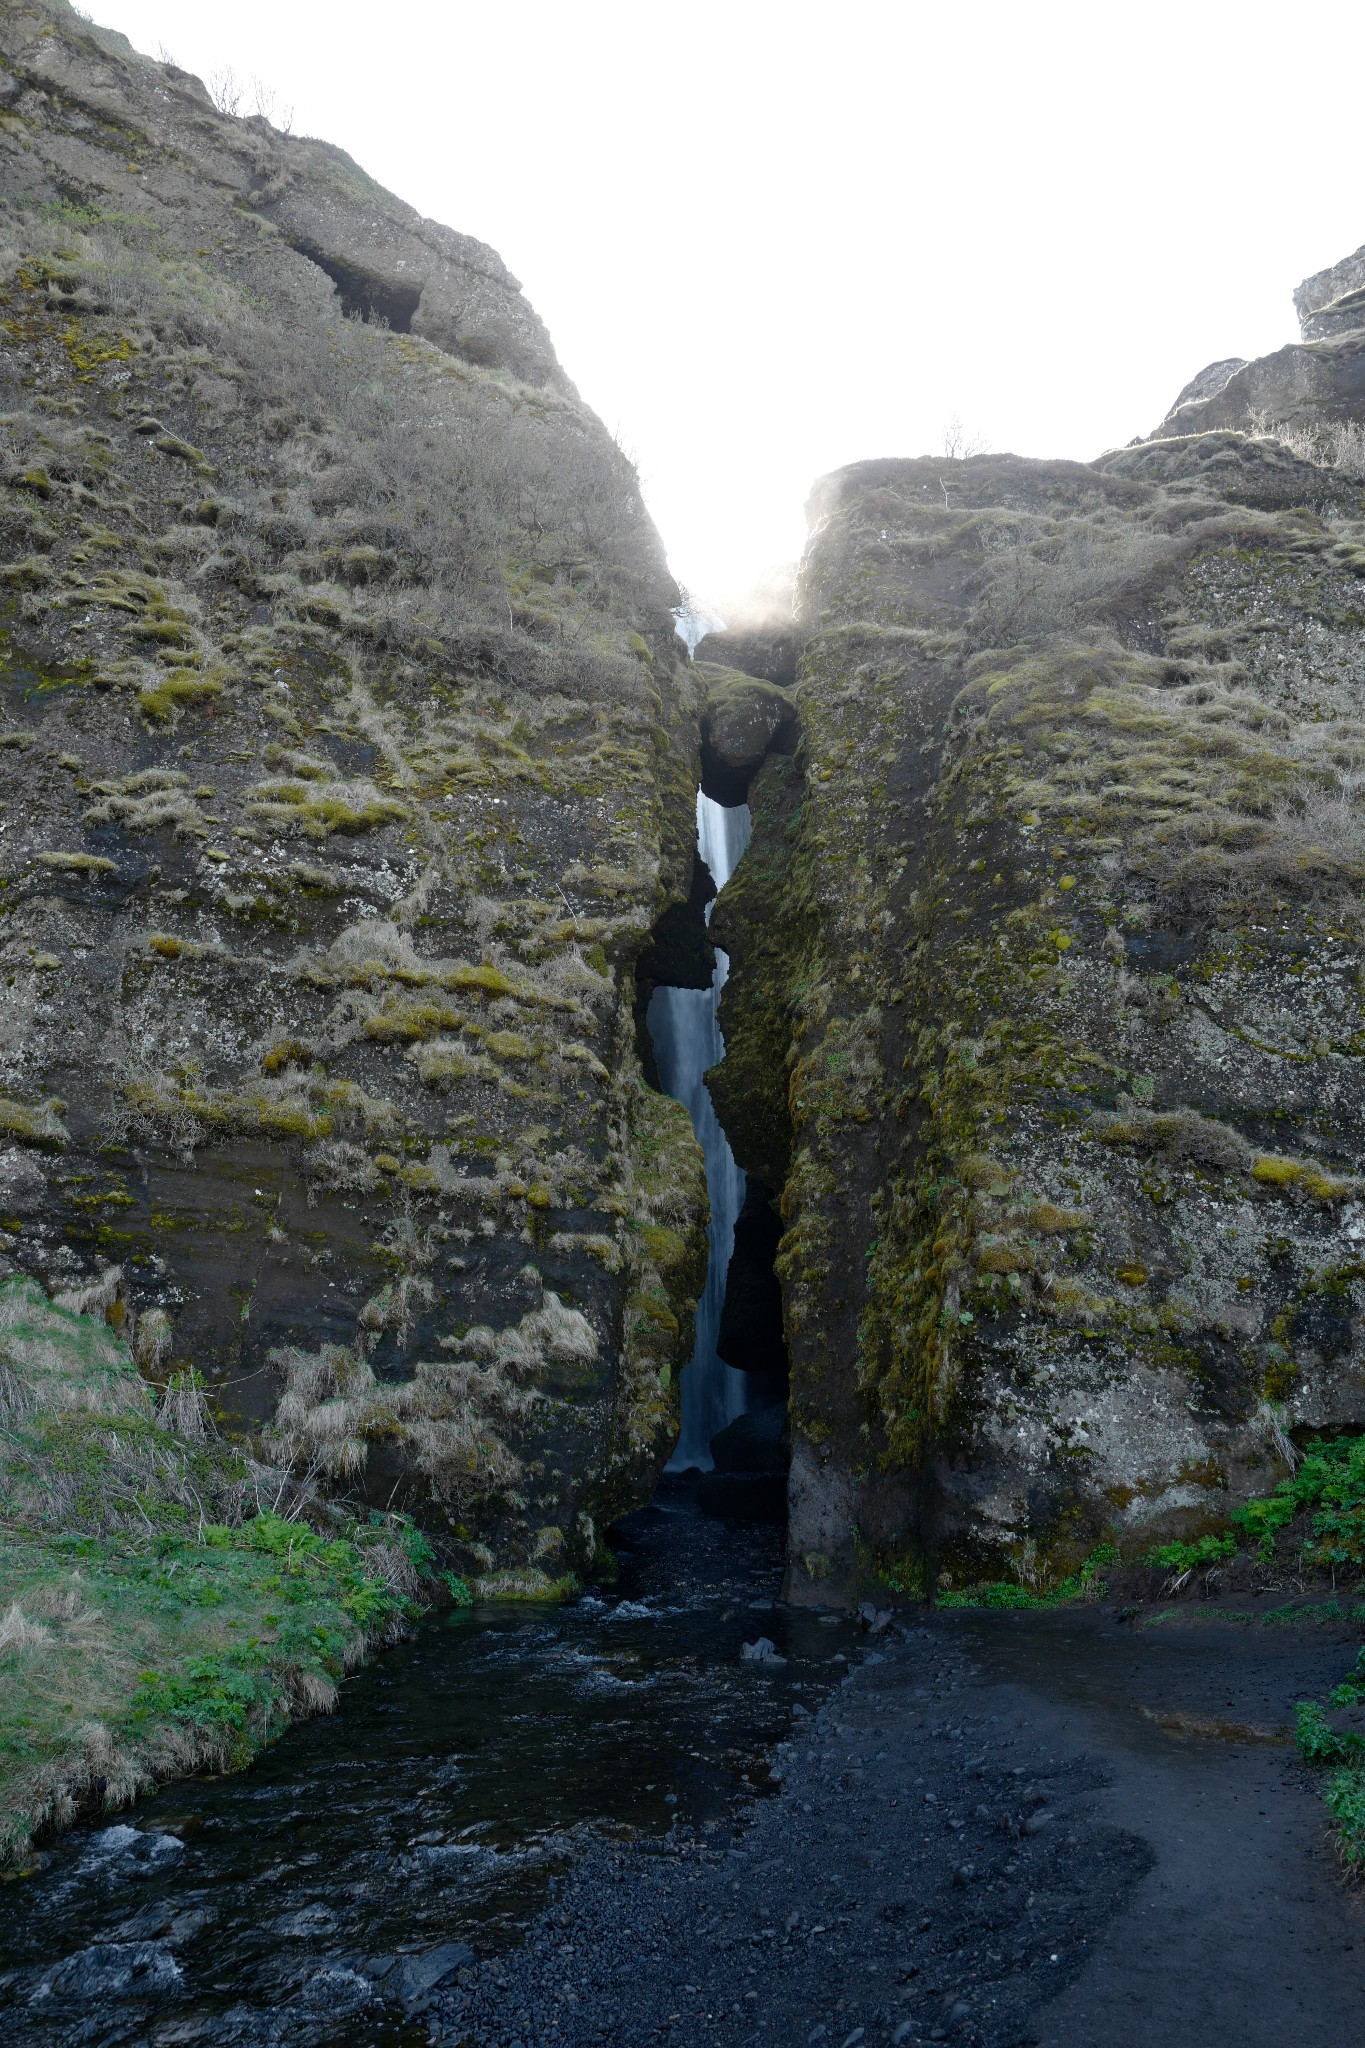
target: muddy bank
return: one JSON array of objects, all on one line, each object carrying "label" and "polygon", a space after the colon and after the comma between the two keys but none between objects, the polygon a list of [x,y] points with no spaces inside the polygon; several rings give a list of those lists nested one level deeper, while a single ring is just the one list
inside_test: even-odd
[{"label": "muddy bank", "polygon": [[1365,1990],[1365,1910],[1338,1875],[1315,1786],[1287,1741],[1295,1699],[1322,1694],[1348,1662],[1344,1630],[1248,1624],[1194,1612],[1158,1624],[1076,1609],[1066,1613],[941,1616],[875,1648],[815,1717],[795,1713],[792,1740],[776,1757],[781,1786],[734,1824],[717,1821],[651,1844],[599,1846],[575,1868],[521,1950],[485,1964],[438,2000],[436,2037],[461,2048],[660,2042],[872,2044],[951,2040],[984,2048],[1124,2048],[1135,2039],[1202,2048],[1212,2039],[1304,2048],[1352,2039]]}]

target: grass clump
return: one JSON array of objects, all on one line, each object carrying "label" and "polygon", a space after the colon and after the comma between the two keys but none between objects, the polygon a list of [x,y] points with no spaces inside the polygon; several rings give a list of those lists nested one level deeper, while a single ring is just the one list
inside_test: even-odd
[{"label": "grass clump", "polygon": [[139,1375],[123,1333],[103,1317],[52,1303],[34,1280],[19,1277],[0,1284],[0,1863],[23,1856],[36,1830],[66,1822],[95,1799],[112,1811],[167,1775],[201,1766],[239,1768],[296,1715],[330,1709],[338,1680],[374,1642],[400,1629],[434,1563],[423,1537],[395,1517],[317,1528],[300,1519],[306,1492],[217,1437],[197,1375],[176,1371],[160,1394]]},{"label": "grass clump", "polygon": [[281,830],[299,832],[320,841],[335,833],[360,834],[408,817],[406,805],[382,795],[368,782],[334,782],[323,786],[315,781],[279,780],[259,784],[248,799],[249,811]]},{"label": "grass clump", "polygon": [[1175,1541],[1149,1551],[1144,1561],[1153,1566],[1183,1576],[1196,1570],[1217,1565],[1233,1555],[1237,1547],[1236,1540],[1228,1536],[1205,1535],[1191,1542]]},{"label": "grass clump", "polygon": [[116,863],[107,857],[76,851],[47,851],[35,856],[40,864],[56,872],[78,874],[113,874],[117,872]]},{"label": "grass clump", "polygon": [[1310,1517],[1302,1546],[1302,1560],[1309,1568],[1331,1572],[1351,1568],[1365,1569],[1365,1441],[1364,1437],[1312,1441],[1293,1475],[1281,1481],[1270,1495],[1249,1501],[1233,1513],[1231,1521],[1241,1540],[1256,1544],[1265,1560],[1273,1556],[1277,1537],[1302,1515]]},{"label": "grass clump", "polygon": [[1347,1868],[1357,1875],[1365,1869],[1365,1767],[1350,1767],[1335,1772],[1324,1793],[1324,1801],[1336,1827],[1339,1853]]},{"label": "grass clump", "polygon": [[222,694],[223,684],[222,679],[210,671],[181,668],[170,671],[163,679],[142,689],[138,696],[138,706],[144,717],[153,724],[170,724],[187,707],[208,702]]},{"label": "grass clump", "polygon": [[54,1098],[36,1106],[27,1105],[0,1095],[0,1141],[16,1142],[39,1150],[62,1151],[70,1141],[61,1119],[67,1104]]}]

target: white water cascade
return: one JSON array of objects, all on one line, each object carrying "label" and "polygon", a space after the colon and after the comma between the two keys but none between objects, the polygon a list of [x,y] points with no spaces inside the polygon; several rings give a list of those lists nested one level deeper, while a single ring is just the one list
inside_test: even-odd
[{"label": "white water cascade", "polygon": [[[716,1012],[728,970],[728,956],[717,948],[715,973],[709,991],[659,987],[652,994],[646,1015],[662,1088],[687,1107],[703,1150],[711,1209],[708,1270],[704,1292],[697,1306],[695,1351],[681,1378],[681,1435],[668,1469],[712,1468],[710,1438],[747,1409],[746,1375],[727,1366],[715,1351],[736,1220],[745,1197],[746,1176],[737,1166],[703,1080],[704,1072],[723,1057],[724,1047]],[[748,842],[752,823],[747,805],[725,808],[699,792],[697,802],[698,850],[719,889],[725,886]]]}]

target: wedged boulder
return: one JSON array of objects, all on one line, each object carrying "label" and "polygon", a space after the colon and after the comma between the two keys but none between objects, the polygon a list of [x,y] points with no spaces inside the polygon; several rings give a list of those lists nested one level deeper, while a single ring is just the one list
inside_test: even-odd
[{"label": "wedged boulder", "polygon": [[699,644],[698,652],[701,662],[726,667],[792,690],[796,681],[800,636],[796,627],[791,622],[758,625],[708,633]]},{"label": "wedged boulder", "polygon": [[717,1472],[753,1476],[785,1475],[790,1459],[790,1432],[787,1405],[784,1401],[765,1405],[742,1414],[712,1438],[710,1446]]},{"label": "wedged boulder", "polygon": [[762,678],[706,663],[696,664],[707,691],[702,718],[702,790],[716,802],[729,806],[745,802],[753,774],[770,752],[788,753],[794,747],[799,721],[795,699],[786,689]]},{"label": "wedged boulder", "polygon": [[704,1475],[698,1485],[698,1502],[704,1512],[721,1519],[779,1525],[785,1522],[790,1436],[786,1403],[777,1401],[743,1414],[710,1440],[715,1470]]}]

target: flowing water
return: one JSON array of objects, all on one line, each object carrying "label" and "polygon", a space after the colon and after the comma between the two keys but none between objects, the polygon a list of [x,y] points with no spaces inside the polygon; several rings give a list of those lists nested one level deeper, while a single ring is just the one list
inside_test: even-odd
[{"label": "flowing water", "polygon": [[[801,1702],[813,1710],[844,1674],[854,1629],[774,1607],[782,1565],[780,1532],[732,1529],[699,1514],[687,1485],[669,1481],[654,1504],[622,1523],[619,1584],[557,1611],[487,1608],[429,1625],[344,1686],[336,1715],[295,1729],[244,1774],[179,1782],[121,1814],[74,1830],[47,1850],[40,1871],[0,1887],[0,2025],[7,2048],[323,2048],[395,2048],[427,2038],[404,2014],[403,1976],[452,1941],[484,1954],[516,1943],[559,1873],[592,1837],[661,1834],[675,1823],[719,1824],[740,1796],[767,1786],[766,1754]],[[786,1665],[741,1662],[740,1644],[763,1632],[790,1658]]]},{"label": "flowing water", "polygon": [[[659,987],[652,993],[646,1018],[664,1091],[687,1106],[703,1150],[711,1209],[707,1281],[697,1308],[695,1352],[681,1376],[681,1433],[669,1470],[712,1469],[711,1438],[750,1406],[746,1374],[727,1366],[715,1351],[736,1222],[745,1197],[746,1177],[737,1166],[703,1080],[706,1070],[723,1058],[724,1047],[718,1021],[718,1004],[728,971],[728,955],[717,948],[715,973],[709,991]],[[727,883],[749,840],[751,824],[748,806],[723,807],[697,792],[698,851],[719,890]]]},{"label": "flowing water", "polygon": [[[78,1827],[39,1856],[37,1869],[0,1887],[0,2003],[6,2048],[404,2048],[427,2039],[408,1991],[451,1942],[485,1953],[518,1941],[553,1881],[592,1836],[664,1832],[677,1821],[718,1826],[738,1795],[764,1790],[767,1754],[800,1703],[811,1706],[845,1674],[849,1625],[778,1609],[783,1537],[774,1528],[730,1528],[700,1515],[689,1487],[673,1478],[650,1507],[620,1525],[621,1581],[557,1612],[493,1607],[430,1624],[346,1686],[336,1715],[294,1730],[244,1774],[178,1783],[111,1820]],[[724,1054],[716,1010],[729,962],[721,951],[709,991],[656,990],[648,1016],[663,1085],[689,1108],[704,1151],[711,1204],[710,1261],[693,1359],[682,1378],[683,1427],[673,1466],[711,1466],[710,1437],[746,1408],[746,1375],[725,1366],[714,1350],[735,1226],[746,1189],[701,1077]],[[725,809],[698,794],[698,846],[719,888],[728,880],[750,836],[748,807]],[[788,1663],[742,1663],[739,1645],[761,1633],[774,1640]]]}]

